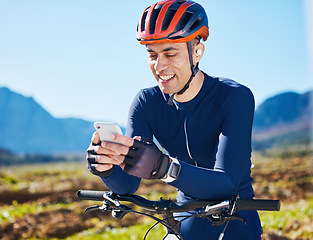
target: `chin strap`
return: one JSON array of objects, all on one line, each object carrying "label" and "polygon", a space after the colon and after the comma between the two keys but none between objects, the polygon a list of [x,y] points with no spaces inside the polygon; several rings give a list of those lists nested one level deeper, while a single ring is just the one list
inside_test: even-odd
[{"label": "chin strap", "polygon": [[190,84],[192,80],[195,76],[199,70],[199,66],[198,68],[199,63],[196,64],[196,66],[194,66],[193,61],[192,50],[191,41],[187,42],[188,51],[191,68],[191,71],[192,73],[188,81],[182,89],[176,93],[173,93],[170,97],[168,101],[169,106],[170,105],[173,105],[173,99],[175,94],[181,95],[182,94],[188,89]]}]

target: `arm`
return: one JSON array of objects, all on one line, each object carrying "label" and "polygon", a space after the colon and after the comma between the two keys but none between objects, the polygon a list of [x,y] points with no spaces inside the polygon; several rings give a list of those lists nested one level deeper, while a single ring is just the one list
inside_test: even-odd
[{"label": "arm", "polygon": [[113,169],[112,175],[111,173],[108,177],[101,178],[102,180],[109,189],[114,192],[118,194],[134,194],[137,190],[139,186],[140,182],[140,178],[135,177],[128,174],[121,169],[121,167],[117,166]]},{"label": "arm", "polygon": [[251,134],[254,110],[254,101],[253,96],[249,89],[240,86],[233,94],[223,105],[223,117],[222,128],[217,148],[216,159],[214,169],[207,169],[197,167],[181,162],[181,172],[177,180],[170,184],[190,196],[202,199],[211,199],[228,198],[235,194],[238,188],[244,169],[250,169],[251,143]]}]

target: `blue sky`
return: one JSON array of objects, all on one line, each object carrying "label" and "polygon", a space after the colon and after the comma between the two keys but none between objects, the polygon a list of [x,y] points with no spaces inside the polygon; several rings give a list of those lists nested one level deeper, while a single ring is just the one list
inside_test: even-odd
[{"label": "blue sky", "polygon": [[[5,86],[26,96],[31,96],[55,117],[77,117],[92,121],[109,120],[125,125],[129,106],[133,98],[139,89],[157,84],[148,68],[145,49],[135,40],[135,31],[138,19],[145,7],[155,2],[153,1],[54,0],[47,1],[31,0],[0,1],[0,87]],[[209,17],[210,37],[205,44],[206,50],[199,67],[210,75],[231,78],[247,86],[253,91],[257,105],[270,96],[286,91],[295,91],[301,93],[313,88],[312,75],[312,60],[310,56],[309,42],[313,43],[312,32],[313,25],[309,26],[308,13],[313,4],[308,0],[272,0],[254,1],[248,0],[226,1],[205,1],[200,2],[206,10]]]}]

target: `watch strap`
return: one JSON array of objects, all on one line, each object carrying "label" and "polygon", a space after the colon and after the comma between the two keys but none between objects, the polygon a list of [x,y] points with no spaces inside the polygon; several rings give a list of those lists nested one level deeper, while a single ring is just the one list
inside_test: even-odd
[{"label": "watch strap", "polygon": [[179,162],[176,158],[172,158],[171,157],[172,161],[170,165],[167,173],[167,177],[161,180],[168,183],[175,181],[179,176],[181,170],[181,166]]}]

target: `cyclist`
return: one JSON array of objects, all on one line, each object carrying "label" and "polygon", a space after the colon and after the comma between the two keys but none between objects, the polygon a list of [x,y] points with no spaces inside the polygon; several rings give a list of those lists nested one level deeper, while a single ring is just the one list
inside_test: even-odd
[{"label": "cyclist", "polygon": [[[160,179],[177,188],[177,201],[186,201],[197,199],[229,199],[235,194],[244,199],[254,198],[250,168],[251,164],[251,133],[254,110],[254,96],[248,88],[232,80],[210,76],[199,70],[199,64],[205,49],[203,42],[209,37],[208,18],[202,6],[192,1],[161,0],[145,9],[137,25],[137,40],[146,47],[149,66],[158,84],[157,86],[140,90],[130,108],[126,136],[114,134],[111,138],[118,142],[100,142],[98,134],[94,133],[91,144],[87,151],[87,159],[88,169],[94,174],[99,176],[109,189],[119,194],[133,194],[138,189],[141,178],[150,179]],[[247,221],[246,225],[236,220],[229,223],[224,239],[261,239],[262,230],[257,211],[244,211],[240,213]],[[225,226],[213,226],[208,219],[198,218],[190,218],[181,224],[181,234],[184,239],[217,239]],[[162,152],[150,139],[156,139],[162,148]]]}]

